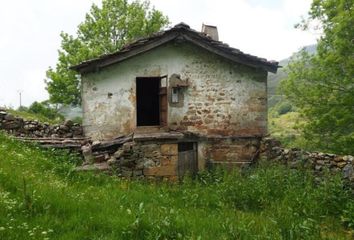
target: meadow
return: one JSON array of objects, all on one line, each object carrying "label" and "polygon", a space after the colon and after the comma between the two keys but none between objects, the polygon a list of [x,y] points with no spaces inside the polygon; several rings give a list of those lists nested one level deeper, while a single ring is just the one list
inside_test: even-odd
[{"label": "meadow", "polygon": [[125,180],[109,175],[94,173],[76,173],[73,168],[82,160],[78,157],[63,151],[53,150],[44,150],[35,145],[21,143],[0,133],[0,239],[160,239],[353,239],[354,225],[354,199],[352,193],[341,180],[339,176],[329,176],[322,182],[309,171],[289,169],[284,166],[265,164],[247,170],[228,172],[217,170],[201,173],[194,179],[187,177],[177,183],[137,180]]}]

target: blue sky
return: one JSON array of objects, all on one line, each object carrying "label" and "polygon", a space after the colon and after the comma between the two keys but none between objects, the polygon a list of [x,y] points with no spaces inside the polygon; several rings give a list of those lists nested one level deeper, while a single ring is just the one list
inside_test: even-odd
[{"label": "blue sky", "polygon": [[[63,31],[75,34],[77,25],[84,19],[85,13],[89,10],[92,3],[100,4],[100,0],[14,0],[10,1],[2,1],[0,9],[0,27],[1,31],[0,44],[0,106],[19,107],[19,92],[22,92],[24,106],[29,105],[34,101],[41,101],[48,98],[44,85],[45,73],[49,66],[55,66],[57,59],[57,51],[60,46],[59,32]],[[150,0],[151,4],[169,16],[172,26],[182,21],[188,24],[196,30],[200,30],[202,23],[217,25],[220,39],[228,44],[245,52],[272,60],[280,60],[290,55],[303,46],[315,43],[319,35],[309,32],[303,32],[293,28],[294,24],[300,21],[301,17],[306,15],[311,4],[311,0],[192,0]]]}]

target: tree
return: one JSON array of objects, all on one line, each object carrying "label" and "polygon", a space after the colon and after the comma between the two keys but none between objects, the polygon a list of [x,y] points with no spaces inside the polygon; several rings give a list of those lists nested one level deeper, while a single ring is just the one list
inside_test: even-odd
[{"label": "tree", "polygon": [[149,36],[167,26],[168,22],[168,18],[158,11],[153,8],[151,9],[148,1],[141,2],[137,0],[131,3],[126,0],[102,0],[102,7],[93,4],[90,10],[86,15],[85,21],[79,25],[76,37],[63,32],[60,34],[61,38],[61,49],[58,51],[59,55],[58,61],[55,69],[50,67],[46,73],[47,79],[45,79],[51,103],[70,104],[76,105],[81,103],[80,88],[80,82],[76,75],[77,73],[69,69],[69,67],[78,64],[83,61],[90,59],[119,50],[126,44],[137,38]]},{"label": "tree", "polygon": [[318,22],[323,31],[322,35],[318,41],[317,53],[311,55],[303,51],[292,60],[287,69],[288,77],[281,83],[281,87],[287,97],[296,107],[300,108],[307,122],[303,130],[304,136],[312,145],[321,150],[325,150],[343,154],[354,154],[354,0],[314,0],[311,6],[308,21],[298,25],[306,30],[311,22]]},{"label": "tree", "polygon": [[31,104],[26,111],[27,112],[32,113],[43,116],[47,118],[52,120],[57,119],[63,120],[65,118],[60,114],[58,113],[58,109],[57,109],[49,103],[48,99],[47,101],[39,102],[36,101]]}]

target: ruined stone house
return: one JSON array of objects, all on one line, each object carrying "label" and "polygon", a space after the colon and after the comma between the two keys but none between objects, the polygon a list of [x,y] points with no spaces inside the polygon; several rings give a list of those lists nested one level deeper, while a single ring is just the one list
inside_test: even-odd
[{"label": "ruined stone house", "polygon": [[145,175],[166,176],[179,176],[187,171],[194,172],[205,168],[209,165],[241,166],[252,162],[257,156],[260,139],[267,133],[267,72],[277,72],[278,63],[244,53],[219,41],[216,27],[203,25],[202,32],[197,32],[183,22],[170,29],[160,32],[148,38],[140,39],[117,52],[81,63],[73,68],[81,74],[82,86],[83,125],[85,135],[94,139],[111,139],[121,135],[132,135],[134,148],[138,153],[135,157],[140,159],[138,165],[134,167]]}]

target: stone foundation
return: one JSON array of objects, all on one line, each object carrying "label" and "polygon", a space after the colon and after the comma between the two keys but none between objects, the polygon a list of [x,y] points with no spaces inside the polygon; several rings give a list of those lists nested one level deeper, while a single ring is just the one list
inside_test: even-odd
[{"label": "stone foundation", "polygon": [[[217,167],[221,166],[230,169],[237,167],[248,166],[256,160],[259,152],[260,139],[253,138],[249,139],[245,138],[237,139],[197,139],[183,138],[176,140],[157,139],[151,140],[134,140],[133,136],[130,141],[123,144],[115,153],[110,155],[107,162],[110,169],[119,176],[130,178],[141,178],[145,177],[150,178],[159,178],[176,179],[187,172],[194,172],[207,169],[211,167]],[[86,156],[87,163],[89,165],[90,157]],[[182,150],[189,145],[189,150]],[[86,151],[83,151],[84,155]]]},{"label": "stone foundation", "polygon": [[205,141],[201,141],[199,145],[200,147],[199,155],[203,158],[208,166],[221,166],[230,169],[234,167],[239,167],[248,166],[257,160],[258,155],[258,151],[260,144],[260,138],[215,138]]},{"label": "stone foundation", "polygon": [[177,175],[178,147],[178,143],[152,142],[127,142],[119,150],[114,153],[108,161],[109,166],[120,176],[129,178],[132,177],[138,178],[145,177],[158,177],[172,179],[176,179]]}]

